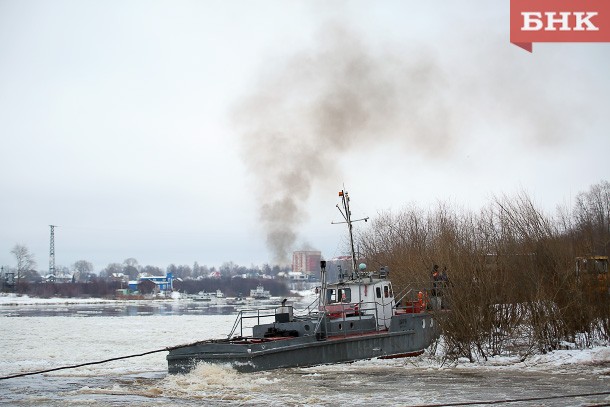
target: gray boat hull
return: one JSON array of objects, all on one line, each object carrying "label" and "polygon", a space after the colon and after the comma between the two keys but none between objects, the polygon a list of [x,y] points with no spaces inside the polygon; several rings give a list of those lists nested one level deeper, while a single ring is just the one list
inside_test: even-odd
[{"label": "gray boat hull", "polygon": [[171,349],[167,357],[169,374],[185,373],[191,370],[200,362],[229,365],[236,370],[242,372],[250,372],[291,367],[299,367],[348,362],[379,357],[384,358],[413,356],[422,353],[430,344],[437,335],[432,315],[425,313],[394,315],[388,330],[367,329],[367,323],[360,318],[333,320],[328,320],[321,324],[322,329],[316,334],[303,334],[297,327],[309,325],[313,321],[306,321],[269,324],[267,329],[272,328],[296,336],[235,340],[222,340],[203,342]]}]

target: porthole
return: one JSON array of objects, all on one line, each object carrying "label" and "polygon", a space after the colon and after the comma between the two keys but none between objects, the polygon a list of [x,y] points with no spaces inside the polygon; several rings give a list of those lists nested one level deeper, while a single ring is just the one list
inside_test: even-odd
[{"label": "porthole", "polygon": [[304,329],[305,331],[309,331],[310,330],[310,326],[306,324],[305,326],[304,324]]},{"label": "porthole", "polygon": [[352,322],[350,322],[350,329],[353,329],[354,327],[354,323]]},{"label": "porthole", "polygon": [[425,330],[426,326],[426,320],[424,319],[422,319],[422,328],[424,328]]},{"label": "porthole", "polygon": [[341,330],[342,330],[342,325],[340,322],[338,325],[338,329]]}]

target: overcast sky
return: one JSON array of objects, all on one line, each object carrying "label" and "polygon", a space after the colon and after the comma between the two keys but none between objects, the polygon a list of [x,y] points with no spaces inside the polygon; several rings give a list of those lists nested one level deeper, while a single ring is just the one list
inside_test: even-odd
[{"label": "overcast sky", "polygon": [[345,229],[329,223],[339,219],[337,191],[344,186],[350,191],[354,216],[372,216],[387,209],[398,210],[411,202],[427,209],[440,200],[477,211],[496,195],[525,191],[551,215],[557,205],[571,205],[576,194],[610,176],[610,44],[534,44],[533,55],[509,43],[509,1],[156,1],[40,1],[0,0],[0,265],[15,267],[15,258],[9,253],[15,244],[25,244],[34,254],[40,271],[48,268],[49,224],[58,225],[55,235],[56,265],[69,266],[79,259],[93,262],[96,270],[133,256],[143,265],[198,264],[217,266],[229,260],[242,265],[271,263],[294,249],[318,249],[327,258],[343,255]]}]

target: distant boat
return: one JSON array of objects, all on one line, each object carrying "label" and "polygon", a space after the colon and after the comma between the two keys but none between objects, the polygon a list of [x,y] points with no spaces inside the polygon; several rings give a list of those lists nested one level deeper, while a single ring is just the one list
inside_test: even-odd
[{"label": "distant boat", "polygon": [[216,290],[216,292],[214,293],[202,291],[195,295],[187,297],[193,300],[193,301],[209,303],[211,305],[219,305],[225,303],[226,301],[225,295],[223,294],[221,290]]},{"label": "distant boat", "polygon": [[227,298],[227,304],[234,305],[244,305],[246,304],[246,300],[242,295],[240,292],[237,297],[229,298]]},{"label": "distant boat", "polygon": [[250,296],[254,299],[260,300],[263,299],[269,299],[271,296],[269,291],[265,290],[263,286],[259,284],[256,289],[251,289],[250,292]]},{"label": "distant boat", "polygon": [[[238,371],[245,372],[346,362],[372,358],[396,358],[420,355],[438,335],[438,328],[434,318],[434,311],[428,312],[426,290],[411,289],[396,298],[389,280],[389,270],[382,268],[377,271],[368,271],[363,263],[357,266],[353,247],[352,228],[347,192],[341,191],[343,206],[342,214],[349,227],[352,259],[352,268],[349,273],[340,274],[337,282],[326,283],[326,261],[321,261],[322,285],[315,302],[309,306],[304,315],[299,315],[283,300],[281,306],[263,309],[240,311],[231,331],[226,338],[202,341],[170,348],[167,357],[169,374],[188,372],[200,362],[219,364],[229,364]],[[263,298],[269,294],[260,286],[250,292],[252,297]]]},{"label": "distant boat", "polygon": [[213,293],[206,292],[202,291],[198,293],[199,294],[189,296],[188,298],[194,300],[192,301],[205,302],[211,302]]}]

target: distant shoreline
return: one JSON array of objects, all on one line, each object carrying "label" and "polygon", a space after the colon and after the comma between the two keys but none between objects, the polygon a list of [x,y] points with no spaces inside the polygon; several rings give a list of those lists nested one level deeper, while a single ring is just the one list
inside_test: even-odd
[{"label": "distant shoreline", "polygon": [[[183,300],[187,300],[186,298],[174,297],[147,297],[139,295],[129,296],[123,296],[115,298],[107,298],[91,297],[87,298],[75,297],[53,297],[49,298],[35,297],[10,293],[0,293],[0,307],[5,306],[26,306],[49,305],[75,305],[125,303],[146,302],[171,302]],[[299,294],[295,294],[289,298],[299,297]]]}]

